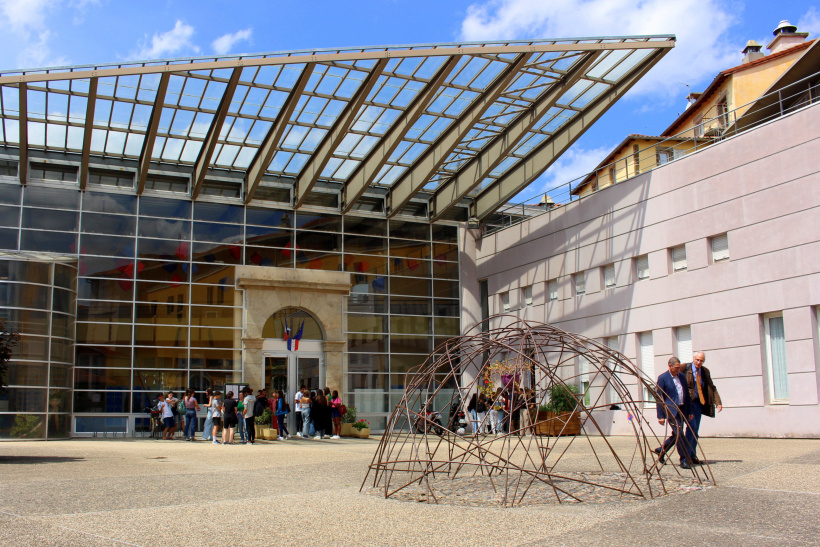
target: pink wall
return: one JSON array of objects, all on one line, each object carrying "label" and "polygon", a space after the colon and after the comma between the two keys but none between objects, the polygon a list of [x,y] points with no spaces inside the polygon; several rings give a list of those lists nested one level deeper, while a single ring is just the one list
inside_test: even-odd
[{"label": "pink wall", "polygon": [[[707,362],[726,407],[716,420],[703,419],[702,434],[712,435],[820,437],[818,311],[820,300],[820,107],[810,107],[573,203],[475,242],[476,276],[488,280],[492,313],[500,313],[500,292],[510,291],[511,312],[594,338],[618,336],[622,352],[634,359],[638,352],[636,332],[653,331],[656,371],[662,372],[675,347],[673,328],[691,324],[693,349],[707,352]],[[789,396],[787,404],[771,404],[762,317],[775,311],[783,314],[786,338]],[[730,261],[712,264],[709,237],[728,233]],[[688,270],[672,274],[668,248],[685,244]],[[633,258],[643,254],[649,255],[650,279],[636,282]],[[603,289],[602,266],[615,263],[616,288]],[[573,296],[572,274],[585,275],[586,294]],[[546,281],[558,280],[559,300],[546,303]],[[533,306],[524,306],[520,287],[533,284]],[[478,288],[464,283],[465,300],[476,306]],[[462,318],[465,329],[472,325],[467,314]]]}]

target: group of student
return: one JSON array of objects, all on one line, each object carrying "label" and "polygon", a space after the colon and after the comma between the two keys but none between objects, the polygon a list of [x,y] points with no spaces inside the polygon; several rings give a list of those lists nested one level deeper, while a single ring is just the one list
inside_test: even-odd
[{"label": "group of student", "polygon": [[[251,388],[245,386],[235,399],[233,391],[224,393],[207,388],[205,408],[207,412],[202,434],[202,440],[210,440],[215,444],[220,444],[218,440],[220,430],[222,431],[221,444],[234,444],[237,434],[241,444],[255,444],[255,419],[263,414],[269,408],[272,416],[270,426],[278,431],[278,439],[283,441],[292,437],[287,427],[287,415],[292,411],[283,390],[273,390],[269,398],[267,390],[258,390],[255,396]],[[335,439],[340,438],[342,401],[337,391],[327,388],[311,391],[303,385],[293,399],[297,426],[296,437],[322,439],[328,437]],[[173,391],[159,394],[156,407],[163,422],[163,439],[173,439],[179,425],[184,431],[185,441],[195,441],[197,414],[201,409],[193,389],[185,391],[182,401],[178,400]]]},{"label": "group of student", "polygon": [[535,395],[534,391],[528,388],[523,390],[517,386],[510,391],[499,387],[494,394],[474,393],[469,401],[467,409],[470,414],[474,433],[486,433],[498,435],[504,433],[515,432],[519,434],[532,434],[532,414],[536,409]]}]

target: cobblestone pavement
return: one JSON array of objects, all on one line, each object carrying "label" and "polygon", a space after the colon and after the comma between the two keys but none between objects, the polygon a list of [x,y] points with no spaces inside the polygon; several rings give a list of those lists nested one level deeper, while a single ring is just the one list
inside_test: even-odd
[{"label": "cobblestone pavement", "polygon": [[[106,546],[111,545],[167,546],[178,545],[304,545],[317,542],[338,545],[695,545],[820,545],[820,440],[776,439],[702,439],[718,486],[649,501],[535,505],[507,509],[497,506],[437,504],[393,500],[358,492],[378,442],[372,439],[260,441],[255,446],[141,439],[90,439],[47,442],[0,442],[0,545]],[[579,468],[590,468],[581,449],[571,455]],[[613,443],[632,441],[610,438]]]}]

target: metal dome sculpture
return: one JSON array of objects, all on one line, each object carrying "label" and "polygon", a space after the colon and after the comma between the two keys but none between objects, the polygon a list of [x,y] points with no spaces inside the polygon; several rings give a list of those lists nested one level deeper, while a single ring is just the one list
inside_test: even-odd
[{"label": "metal dome sculpture", "polygon": [[[654,448],[663,445],[664,428],[657,425],[655,404],[663,404],[655,391],[655,383],[622,354],[598,342],[542,323],[514,318],[509,325],[480,332],[477,328],[438,347],[421,366],[407,373],[404,393],[388,421],[386,429],[361,488],[384,497],[436,503],[515,506],[531,504],[651,499],[671,493],[711,486],[715,483],[708,465],[685,472],[670,462],[663,466]],[[472,394],[490,394],[487,413],[477,430],[483,432],[490,423],[489,410],[498,387],[511,393],[506,432],[487,435],[457,424],[459,411],[465,411]],[[627,418],[628,440],[607,437],[615,404]],[[559,407],[561,398],[570,400],[571,413],[552,413],[545,410]],[[518,423],[509,417],[530,412],[532,424]],[[583,424],[572,432],[573,419]],[[487,321],[496,322],[509,316],[496,316]],[[597,421],[607,415],[607,424]]]}]

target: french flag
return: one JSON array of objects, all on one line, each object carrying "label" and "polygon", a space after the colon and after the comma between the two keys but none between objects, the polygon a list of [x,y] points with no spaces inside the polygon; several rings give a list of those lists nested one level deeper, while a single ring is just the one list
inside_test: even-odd
[{"label": "french flag", "polygon": [[297,333],[294,337],[295,343],[294,351],[298,350],[299,342],[299,341],[302,337],[303,333],[303,329],[305,321],[303,320]]},{"label": "french flag", "polygon": [[284,327],[283,340],[287,342],[287,348],[290,352],[291,348],[291,331],[290,327],[289,327],[286,319],[282,322],[284,323]]}]

